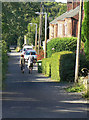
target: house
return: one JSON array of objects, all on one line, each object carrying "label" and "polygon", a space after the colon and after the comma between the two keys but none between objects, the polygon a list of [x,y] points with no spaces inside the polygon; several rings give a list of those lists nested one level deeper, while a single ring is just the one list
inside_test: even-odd
[{"label": "house", "polygon": [[[49,23],[49,39],[55,38],[58,37],[70,37],[74,36],[72,37],[77,37],[78,35],[78,28],[79,18],[79,14],[80,6],[79,8],[80,3],[79,0],[67,0],[67,11],[60,16],[55,19]],[[84,9],[83,11],[82,20],[84,17]]]}]

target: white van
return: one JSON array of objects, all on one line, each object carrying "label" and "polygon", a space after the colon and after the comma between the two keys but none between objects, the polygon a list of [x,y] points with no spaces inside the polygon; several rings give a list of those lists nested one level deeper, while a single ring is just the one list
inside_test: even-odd
[{"label": "white van", "polygon": [[33,44],[32,46],[28,45],[25,45],[22,50],[22,53],[20,54],[25,54],[25,51],[29,50],[33,50]]}]

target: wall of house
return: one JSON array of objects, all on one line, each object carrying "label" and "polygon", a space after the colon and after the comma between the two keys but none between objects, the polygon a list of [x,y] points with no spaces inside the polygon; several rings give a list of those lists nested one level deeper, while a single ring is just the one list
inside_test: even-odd
[{"label": "wall of house", "polygon": [[65,18],[65,22],[67,23],[67,35],[64,36],[66,37],[71,37],[72,35],[72,19],[70,18]]},{"label": "wall of house", "polygon": [[54,26],[55,25],[51,24],[49,26],[50,30],[49,28],[49,39],[55,38],[54,37]]},{"label": "wall of house", "polygon": [[58,35],[58,25],[56,23],[54,26],[54,37],[55,39]]},{"label": "wall of house", "polygon": [[58,37],[64,37],[64,21],[58,21]]}]

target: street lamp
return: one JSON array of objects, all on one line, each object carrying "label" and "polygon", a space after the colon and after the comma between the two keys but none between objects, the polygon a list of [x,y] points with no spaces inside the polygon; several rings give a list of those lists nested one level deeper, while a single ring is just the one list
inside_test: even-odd
[{"label": "street lamp", "polygon": [[35,52],[37,48],[37,24],[35,23],[29,23],[31,26],[32,24],[36,25],[35,36]]},{"label": "street lamp", "polygon": [[46,49],[47,45],[46,47],[47,43],[47,13],[45,12],[46,13],[40,12],[42,13],[36,12],[35,13],[40,15],[41,14],[45,14],[45,47],[44,54],[44,58],[46,58],[46,53],[47,47]]}]

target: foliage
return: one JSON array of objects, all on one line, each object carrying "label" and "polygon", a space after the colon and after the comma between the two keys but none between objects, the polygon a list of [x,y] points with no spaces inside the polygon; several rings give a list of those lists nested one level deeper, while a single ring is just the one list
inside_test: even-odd
[{"label": "foliage", "polygon": [[47,43],[47,57],[51,57],[52,53],[63,51],[75,51],[76,49],[77,42],[77,38],[73,37],[69,37],[71,38],[54,38],[50,41]]},{"label": "foliage", "polygon": [[44,50],[40,49],[39,54],[37,54],[37,60],[42,60],[44,57]]},{"label": "foliage", "polygon": [[5,41],[3,39],[2,41],[2,80],[4,80],[6,71],[7,69],[8,58],[7,53],[7,46]]},{"label": "foliage", "polygon": [[[63,52],[59,52],[52,54],[51,59],[51,77],[53,80],[57,80],[60,81],[61,80],[60,75],[61,74],[60,71],[61,68],[60,67],[61,63],[62,59],[61,61],[61,56],[64,55],[72,53],[73,52],[65,51],[61,51]],[[65,69],[65,75],[67,71]],[[63,65],[62,68],[64,68]],[[63,73],[62,76],[64,76]],[[67,75],[67,77],[68,77],[68,76]],[[67,78],[66,77],[66,79],[67,79]]]},{"label": "foliage", "polygon": [[85,46],[85,52],[87,56],[87,57],[89,61],[89,1],[85,2],[84,3],[84,19],[82,27],[82,31],[85,41],[86,39]]},{"label": "foliage", "polygon": [[[49,58],[42,59],[42,73],[46,75],[46,76],[50,76],[51,74],[51,79],[61,81],[69,81],[73,82],[74,81],[75,73],[75,53],[72,53],[72,51],[63,51],[61,52],[53,53],[51,57]],[[79,75],[81,75],[81,70],[82,68],[86,68],[89,69],[89,61],[87,61],[85,56],[82,54],[80,56],[80,64],[79,71]]]},{"label": "foliage", "polygon": [[[3,3],[2,4],[2,30],[3,34],[2,36],[5,41],[6,39],[6,41],[9,45],[14,44],[18,43],[17,42],[22,44],[23,42],[24,35],[26,34],[27,30],[27,26],[30,21],[31,21],[32,17],[36,17],[36,16],[35,12],[40,10],[40,4],[39,2],[35,3],[37,2],[32,3],[32,2],[27,3],[19,2],[5,2]],[[18,42],[19,41],[21,42]]]},{"label": "foliage", "polygon": [[47,77],[51,76],[51,59],[50,58],[46,58],[42,60],[42,73],[46,75]]},{"label": "foliage", "polygon": [[84,97],[82,98],[87,98],[89,101],[89,91],[88,91],[82,95]]},{"label": "foliage", "polygon": [[[28,23],[37,23],[38,27],[38,30],[37,30],[39,33],[39,15],[36,15],[35,12],[40,12],[40,2],[3,2],[2,5],[2,33],[3,31],[2,35],[3,41],[4,39],[7,43],[7,45],[11,45],[16,44],[20,47],[23,43],[24,35],[29,34],[29,30],[27,30],[27,27]],[[55,16],[55,15],[59,14],[59,15],[66,11],[65,8],[66,8],[66,4],[59,3],[53,2],[44,2],[44,12],[47,12],[48,16],[49,17],[53,17],[54,20]],[[31,37],[29,40],[34,44],[35,36],[35,29],[32,28],[31,31],[32,32]],[[44,34],[45,36],[44,32],[45,20],[45,16],[43,16],[42,26],[43,25],[42,32],[42,36],[41,37],[43,42],[44,38]],[[48,24],[50,22],[49,18],[48,20]]]},{"label": "foliage", "polygon": [[76,83],[78,84],[74,84],[74,85],[67,88],[66,89],[67,92],[81,92],[85,90],[85,88],[83,84]]},{"label": "foliage", "polygon": [[[49,20],[51,20],[51,21],[65,12],[66,12],[67,8],[67,5],[59,2],[58,3],[56,2],[45,2],[44,4],[45,12],[49,13],[48,14]],[[55,17],[55,15],[56,15],[56,16]]]}]

